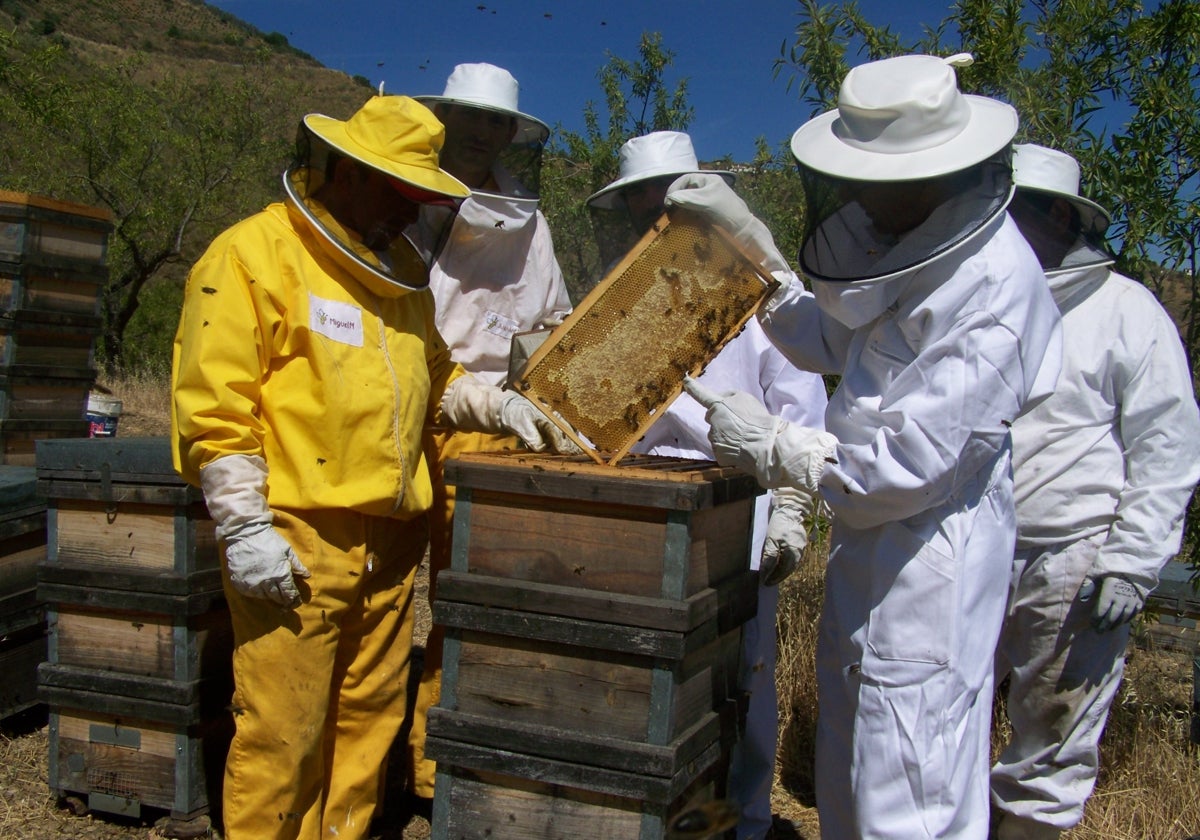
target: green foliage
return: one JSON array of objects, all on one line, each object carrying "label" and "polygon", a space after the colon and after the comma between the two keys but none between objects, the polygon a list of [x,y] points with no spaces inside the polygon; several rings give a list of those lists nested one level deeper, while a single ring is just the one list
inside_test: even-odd
[{"label": "green foliage", "polygon": [[[257,209],[275,192],[274,181],[286,158],[285,109],[294,95],[267,94],[260,68],[252,66],[199,80],[162,74],[161,69],[135,59],[113,67],[64,68],[65,52],[55,48],[24,48],[8,35],[0,43],[0,117],[18,130],[0,135],[0,153],[14,162],[11,187],[110,209],[115,220],[108,253],[109,278],[101,292],[103,328],[98,355],[108,373],[122,366],[126,349],[125,332],[141,303],[141,293],[148,283],[170,265],[191,262],[212,236],[251,208]],[[160,346],[170,341],[170,329],[156,338]],[[138,343],[138,354],[159,352]]]},{"label": "green foliage", "polygon": [[128,375],[170,372],[172,343],[181,310],[184,284],[182,278],[153,278],[146,284],[139,296],[139,305],[129,322],[123,336],[121,372]]},{"label": "green foliage", "polygon": [[269,45],[275,48],[285,48],[289,46],[288,38],[279,32],[272,32],[264,35],[264,41]]}]

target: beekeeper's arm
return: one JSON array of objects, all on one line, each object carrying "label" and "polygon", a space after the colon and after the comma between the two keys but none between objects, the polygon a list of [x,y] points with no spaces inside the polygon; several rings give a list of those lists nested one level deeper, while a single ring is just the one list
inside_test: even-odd
[{"label": "beekeeper's arm", "polygon": [[1148,593],[1156,587],[1161,569],[1179,550],[1185,510],[1200,474],[1200,419],[1183,350],[1175,326],[1156,303],[1140,318],[1131,318],[1130,325],[1137,336],[1115,336],[1113,341],[1134,342],[1143,350],[1135,364],[1112,371],[1118,389],[1119,435],[1124,451],[1125,476],[1110,478],[1118,499],[1114,521],[1089,574],[1096,588],[1092,622],[1101,632],[1128,622],[1142,610]]},{"label": "beekeeper's arm", "polygon": [[[770,510],[759,561],[760,579],[764,585],[777,585],[795,571],[799,565],[822,506],[816,496],[785,486],[772,491]],[[786,361],[776,348],[770,346],[758,354],[759,380],[762,390],[763,405],[773,414],[793,424],[823,430],[827,398],[824,383],[820,377],[802,372]]]},{"label": "beekeeper's arm", "polygon": [[289,609],[296,606],[302,601],[293,576],[309,577],[310,573],[297,557],[290,545],[273,527],[273,515],[267,505],[265,490],[268,473],[265,461],[260,456],[226,455],[211,462],[200,470],[201,483],[209,513],[217,524],[216,534],[226,542],[226,564],[231,583],[238,592],[249,597],[264,598]]},{"label": "beekeeper's arm", "polygon": [[707,409],[706,418],[710,425],[708,436],[717,462],[726,466],[735,466],[755,476],[760,484],[773,490],[773,501],[760,564],[760,574],[765,585],[776,585],[788,576],[798,565],[815,519],[818,483],[826,463],[833,459],[836,443],[834,436],[822,431],[789,422],[772,414],[759,400],[744,392],[717,393],[688,376],[684,383],[685,391]]},{"label": "beekeeper's arm", "polygon": [[579,453],[579,447],[552,421],[526,398],[519,393],[488,384],[467,373],[451,381],[444,392],[440,405],[441,418],[450,426],[461,430],[516,435],[534,452],[549,450],[562,454]]},{"label": "beekeeper's arm", "polygon": [[[266,500],[267,466],[261,455],[260,439],[265,432],[257,410],[262,376],[268,362],[263,336],[273,334],[275,327],[252,301],[247,271],[235,255],[223,250],[207,253],[190,272],[173,352],[172,415],[175,467],[186,480],[200,485],[218,537],[225,541],[226,570],[233,588],[245,596],[265,599],[290,609],[301,601],[293,576],[310,576],[284,538],[272,527],[273,517]],[[212,340],[212,336],[254,336],[254,341]]]},{"label": "beekeeper's arm", "polygon": [[836,438],[830,433],[788,422],[772,414],[755,397],[743,392],[718,394],[690,377],[685,377],[684,389],[707,410],[706,419],[710,423],[709,438],[717,462],[725,466],[734,466],[756,477],[760,485],[769,489],[790,487],[815,497],[821,477],[827,464],[835,462]]},{"label": "beekeeper's arm", "polygon": [[795,279],[795,274],[779,251],[767,226],[753,215],[745,203],[720,175],[693,173],[680,177],[671,184],[664,200],[666,205],[693,212],[724,228],[747,251],[748,255],[768,271],[785,287]]}]

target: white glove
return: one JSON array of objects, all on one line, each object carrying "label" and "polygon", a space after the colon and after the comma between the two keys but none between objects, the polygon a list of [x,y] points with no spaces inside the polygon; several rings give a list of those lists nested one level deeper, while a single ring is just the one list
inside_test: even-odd
[{"label": "white glove", "polygon": [[441,402],[441,410],[444,418],[452,426],[461,430],[516,435],[533,451],[540,452],[548,448],[558,454],[578,454],[581,450],[562,430],[530,401],[515,391],[507,391],[467,375],[454,380],[446,389]]},{"label": "white glove", "polygon": [[775,491],[759,568],[761,582],[768,587],[779,584],[797,569],[806,546],[816,505],[812,494],[794,487],[779,487]]},{"label": "white glove", "polygon": [[1140,590],[1130,581],[1122,575],[1109,574],[1086,580],[1080,591],[1080,600],[1087,600],[1095,590],[1098,582],[1099,592],[1092,610],[1092,625],[1097,632],[1105,632],[1116,628],[1130,621],[1143,609],[1145,600]]},{"label": "white glove", "polygon": [[272,526],[273,515],[268,508],[265,493],[267,466],[260,456],[226,455],[211,462],[200,470],[201,485],[209,512],[217,524],[216,534],[226,542],[226,566],[233,588],[247,597],[262,598],[288,608],[296,607],[302,600],[292,576],[309,577],[310,573],[297,557],[289,544]]},{"label": "white glove", "polygon": [[778,296],[796,276],[776,246],[768,228],[750,212],[749,208],[722,177],[713,174],[693,173],[680,177],[671,184],[665,198],[665,204],[693,212],[726,230],[746,251],[781,283]]},{"label": "white glove", "polygon": [[753,475],[764,488],[778,488],[791,485],[815,496],[826,462],[834,462],[837,439],[827,432],[792,424],[771,414],[758,399],[744,392],[718,394],[690,377],[684,377],[684,389],[707,409],[706,418],[710,425],[708,437],[718,464],[735,466]]}]

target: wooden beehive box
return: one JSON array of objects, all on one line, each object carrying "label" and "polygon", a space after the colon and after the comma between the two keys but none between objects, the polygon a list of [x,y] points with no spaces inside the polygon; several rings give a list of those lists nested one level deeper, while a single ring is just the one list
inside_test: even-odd
[{"label": "wooden beehive box", "polygon": [[113,227],[111,213],[104,209],[32,194],[0,190],[0,261],[71,267],[101,264],[105,261],[108,236]]},{"label": "wooden beehive box", "polygon": [[74,439],[89,437],[89,422],[86,418],[68,420],[40,420],[16,419],[0,420],[0,449],[3,465],[21,466],[33,468],[36,464],[36,448],[39,441],[47,440]]},{"label": "wooden beehive box", "polygon": [[37,668],[46,657],[45,621],[43,605],[36,595],[36,571],[46,552],[46,502],[36,495],[36,474],[32,467],[0,466],[0,673],[5,676],[0,682],[0,720],[36,705]]},{"label": "wooden beehive box", "polygon": [[665,829],[692,804],[722,798],[728,772],[727,754],[715,746],[683,769],[674,779],[660,779],[644,774],[611,772],[585,764],[549,760],[517,752],[461,744],[454,757],[440,759],[432,817],[432,838],[488,838],[492,840],[525,840],[544,837],[625,838],[632,840],[657,840],[673,836]]},{"label": "wooden beehive box", "polygon": [[105,580],[107,588],[171,595],[182,595],[221,590],[221,577],[214,522],[208,516],[200,490],[183,482],[173,469],[168,439],[164,437],[114,438],[39,440],[36,451],[38,490],[48,503],[48,557],[39,572],[39,581],[74,585],[89,579],[98,585]]},{"label": "wooden beehive box", "polygon": [[228,704],[232,693],[232,628],[222,590],[214,527],[198,490],[185,484],[174,471],[167,438],[97,438],[37,443],[37,485],[47,502],[48,554],[38,570],[38,593],[45,602],[49,637],[46,662],[39,669],[38,696],[51,707],[50,786],[55,793],[85,796],[91,809],[136,816],[143,806],[167,809],[175,819],[191,819],[219,801],[216,786],[233,726]]},{"label": "wooden beehive box", "polygon": [[447,627],[441,700],[429,716],[426,752],[438,761],[434,837],[460,836],[471,820],[486,819],[492,837],[540,836],[550,815],[570,811],[579,820],[601,819],[623,837],[661,837],[666,822],[705,784],[719,791],[736,728],[736,688],[742,624],[755,614],[757,574],[747,570],[754,500],[761,491],[750,476],[706,462],[635,455],[619,466],[600,465],[586,458],[510,453],[474,453],[447,463],[447,481],[457,486],[452,567],[438,576],[434,620]]},{"label": "wooden beehive box", "polygon": [[96,316],[75,316],[57,313],[29,311],[16,317],[0,316],[0,369],[10,371],[24,367],[30,369],[49,369],[53,375],[68,376],[73,372],[94,370],[94,346],[101,329],[100,319]]},{"label": "wooden beehive box", "polygon": [[168,811],[173,819],[183,821],[206,815],[219,806],[221,777],[233,726],[230,715],[211,715],[190,723],[141,717],[136,704],[121,705],[119,695],[111,695],[108,710],[82,709],[83,703],[52,705],[49,724],[50,746],[49,758],[50,788],[57,795],[85,795],[90,809],[131,817],[141,817],[143,806]]},{"label": "wooden beehive box", "polygon": [[106,261],[108,235],[112,228],[111,214],[102,209],[29,194],[0,190],[0,449],[5,464],[34,465],[34,440],[87,436],[86,409],[88,393],[95,380],[93,348],[101,328],[101,293],[108,276]]}]

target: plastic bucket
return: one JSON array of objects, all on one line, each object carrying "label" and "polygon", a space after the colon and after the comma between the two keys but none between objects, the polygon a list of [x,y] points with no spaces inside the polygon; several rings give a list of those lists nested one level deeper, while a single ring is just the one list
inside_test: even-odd
[{"label": "plastic bucket", "polygon": [[89,425],[89,437],[111,437],[116,436],[118,423],[122,408],[122,401],[111,396],[95,393],[89,393],[86,415]]}]

